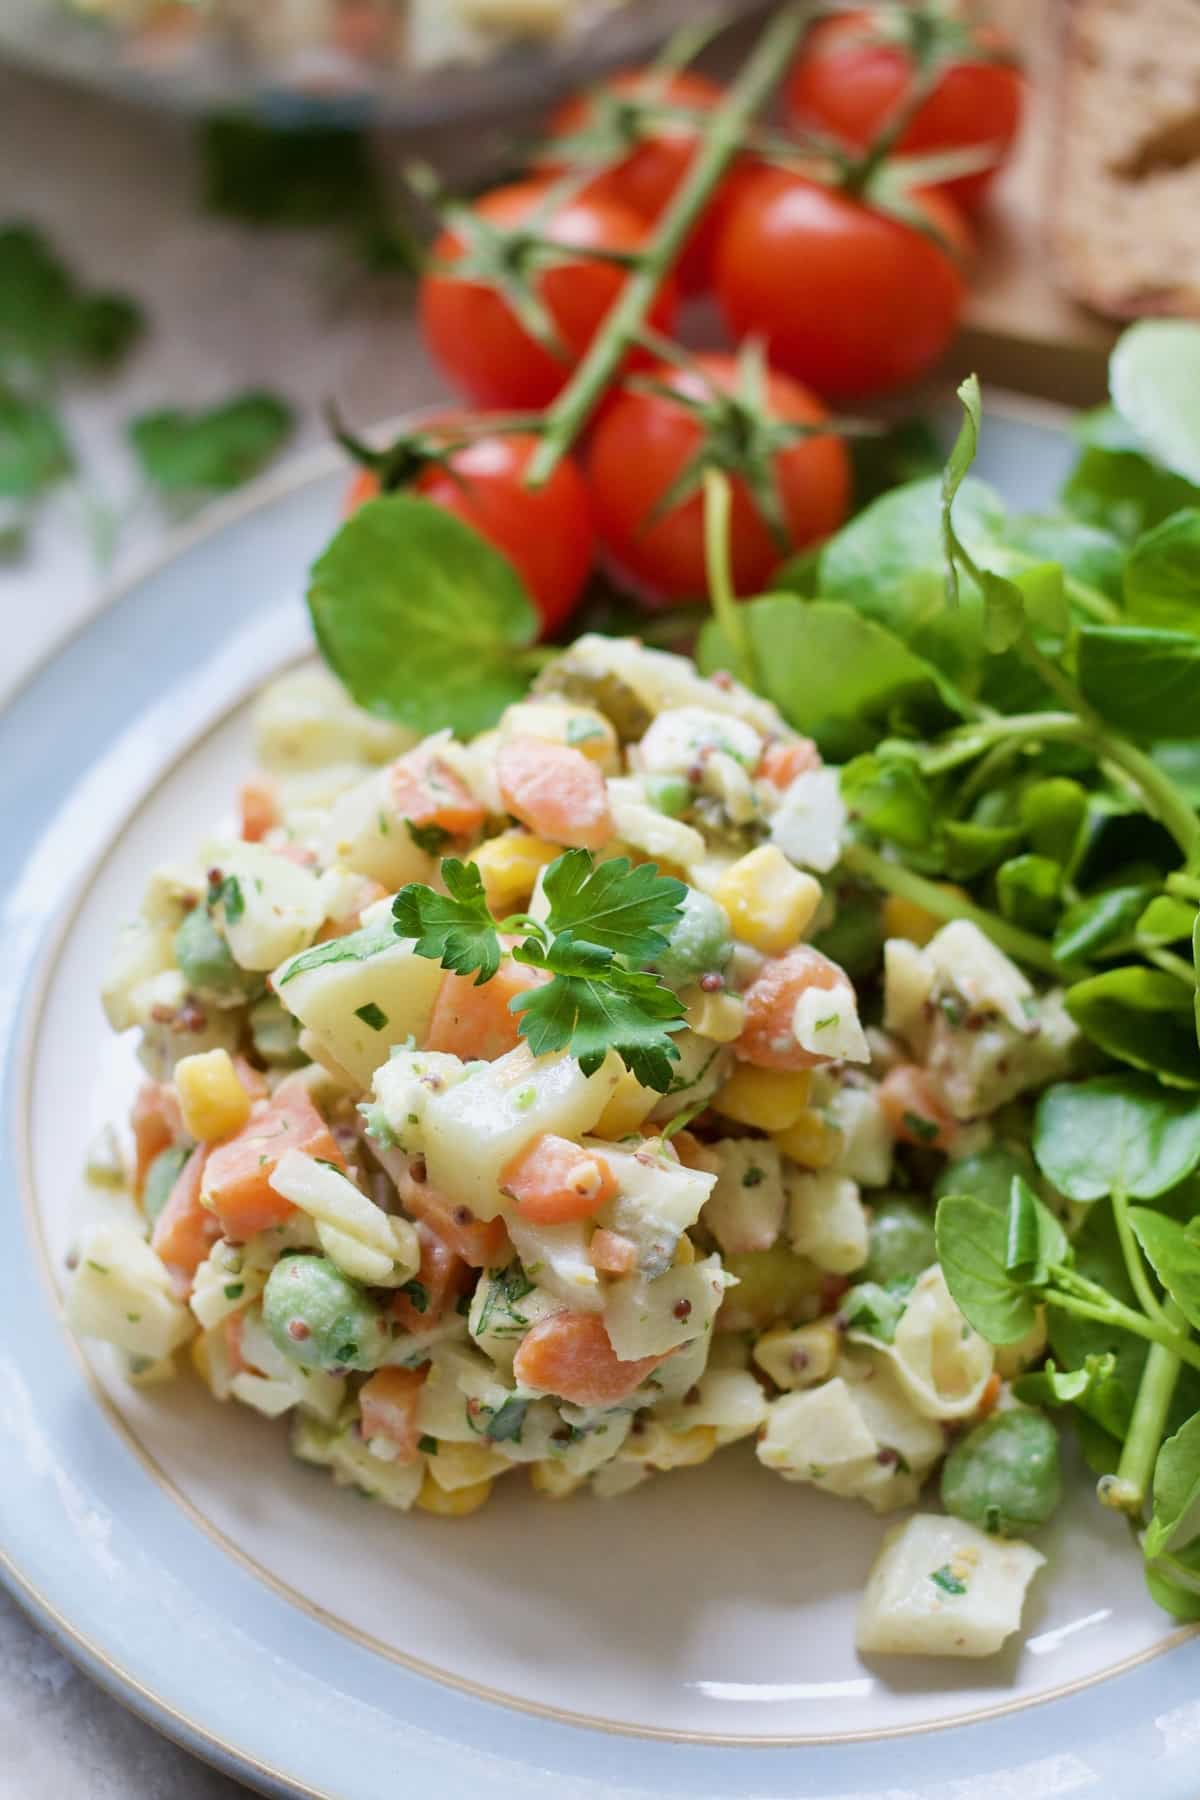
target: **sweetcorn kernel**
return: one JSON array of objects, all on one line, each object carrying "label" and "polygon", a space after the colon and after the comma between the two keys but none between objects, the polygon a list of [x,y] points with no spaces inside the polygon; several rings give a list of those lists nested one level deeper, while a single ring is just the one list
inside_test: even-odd
[{"label": "sweetcorn kernel", "polygon": [[[881,911],[881,919],[886,937],[906,939],[921,948],[927,945],[945,923],[945,919],[936,915],[913,901],[898,895],[890,895],[884,900]],[[970,897],[961,887],[947,883],[938,885],[941,891],[954,898],[970,903]]]},{"label": "sweetcorn kernel", "polygon": [[843,1142],[842,1134],[818,1112],[807,1108],[787,1129],[772,1134],[772,1140],[783,1154],[805,1167],[812,1169],[821,1169],[830,1166],[840,1153]]},{"label": "sweetcorn kernel", "polygon": [[429,1458],[428,1473],[442,1491],[449,1492],[476,1485],[512,1467],[486,1443],[461,1443],[444,1440],[439,1441],[438,1451]]},{"label": "sweetcorn kernel", "polygon": [[583,1477],[575,1474],[561,1462],[551,1459],[530,1463],[530,1479],[534,1490],[548,1498],[558,1500],[568,1498],[583,1485]]},{"label": "sweetcorn kernel", "polygon": [[441,1517],[461,1517],[470,1515],[480,1509],[489,1499],[493,1484],[490,1478],[449,1491],[444,1490],[427,1472],[415,1503],[422,1510]]},{"label": "sweetcorn kernel", "polygon": [[688,1027],[699,1036],[720,1044],[733,1042],[741,1034],[745,1017],[745,1006],[740,996],[726,991],[711,993],[697,991],[687,1007],[686,1020]]},{"label": "sweetcorn kernel", "polygon": [[776,845],[764,844],[735,861],[721,878],[714,896],[727,912],[736,936],[766,954],[778,954],[796,945],[815,915],[822,899],[822,885],[811,875],[796,868]]},{"label": "sweetcorn kernel", "polygon": [[752,1354],[754,1362],[782,1389],[790,1391],[818,1384],[832,1374],[841,1346],[840,1334],[830,1320],[822,1319],[800,1327],[780,1325],[771,1328],[756,1341]]},{"label": "sweetcorn kernel", "polygon": [[741,1065],[717,1093],[712,1102],[713,1107],[725,1117],[769,1133],[780,1133],[793,1125],[807,1109],[812,1079],[808,1071],[777,1071]]},{"label": "sweetcorn kernel", "polygon": [[616,1140],[636,1132],[661,1098],[660,1094],[640,1083],[629,1069],[622,1067],[620,1076],[594,1129],[596,1135],[605,1139]]},{"label": "sweetcorn kernel", "polygon": [[514,830],[483,842],[473,853],[471,859],[480,870],[489,907],[496,914],[503,914],[531,896],[540,871],[561,854],[560,848],[524,831]]},{"label": "sweetcorn kernel", "polygon": [[175,1078],[184,1126],[191,1136],[202,1142],[214,1142],[237,1132],[249,1118],[251,1106],[250,1097],[240,1081],[228,1051],[222,1048],[182,1058],[176,1066]]}]

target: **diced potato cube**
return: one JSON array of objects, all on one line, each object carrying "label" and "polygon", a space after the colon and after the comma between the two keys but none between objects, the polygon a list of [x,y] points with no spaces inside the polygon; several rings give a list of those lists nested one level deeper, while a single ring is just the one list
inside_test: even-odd
[{"label": "diced potato cube", "polygon": [[716,1239],[723,1253],[732,1254],[770,1249],[782,1228],[786,1204],[780,1153],[769,1141],[744,1138],[724,1140],[718,1146],[721,1167],[716,1185],[704,1206],[703,1222]]},{"label": "diced potato cube", "polygon": [[616,1356],[625,1362],[670,1351],[709,1331],[724,1294],[726,1283],[719,1257],[713,1256],[689,1266],[672,1267],[653,1281],[640,1276],[621,1278],[608,1288],[604,1309],[605,1325]]},{"label": "diced potato cube", "polygon": [[169,1276],[161,1260],[131,1225],[115,1223],[91,1226],[79,1244],[79,1258],[67,1296],[66,1314],[69,1327],[79,1335],[100,1338],[135,1356],[155,1361],[168,1355],[191,1335],[195,1325],[187,1308],[173,1294]]},{"label": "diced potato cube", "polygon": [[840,1334],[829,1319],[821,1319],[808,1325],[792,1328],[778,1326],[764,1333],[753,1346],[753,1360],[782,1389],[790,1391],[814,1386],[824,1381],[832,1374],[840,1349]]},{"label": "diced potato cube", "polygon": [[215,1049],[204,1053],[183,1057],[176,1066],[175,1079],[184,1125],[190,1135],[201,1142],[216,1142],[238,1131],[250,1116],[251,1104],[249,1095],[239,1079],[229,1054],[225,1049]]},{"label": "diced potato cube", "polygon": [[795,1004],[792,1026],[796,1040],[804,1050],[828,1059],[866,1064],[870,1062],[870,1050],[858,1016],[856,996],[851,988],[838,986],[830,990],[807,987],[800,995]]},{"label": "diced potato cube", "polygon": [[438,961],[416,955],[412,939],[398,939],[385,921],[320,946],[303,959],[293,959],[274,973],[272,983],[283,1005],[316,1035],[332,1056],[363,1087],[368,1086],[376,1069],[387,1060],[391,1048],[412,1039],[424,1040],[444,973]]},{"label": "diced potato cube", "polygon": [[1046,1558],[1020,1540],[993,1538],[957,1518],[920,1514],[890,1529],[868,1579],[859,1608],[856,1642],[862,1653],[978,1657],[994,1654],[1019,1626],[1026,1590]]},{"label": "diced potato cube", "polygon": [[868,1222],[856,1182],[830,1171],[791,1174],[787,1179],[790,1236],[793,1249],[823,1269],[840,1274],[852,1273],[866,1262],[869,1249]]},{"label": "diced potato cube", "polygon": [[396,756],[416,742],[416,734],[406,727],[380,720],[355,706],[338,680],[320,665],[309,665],[277,678],[263,689],[255,706],[254,729],[257,758],[263,767],[280,773],[307,770],[338,762],[382,762]]},{"label": "diced potato cube", "polygon": [[786,790],[772,819],[771,839],[794,864],[823,873],[833,869],[840,858],[847,824],[847,812],[841,795],[839,772],[833,768],[820,768],[803,772],[795,778]]}]

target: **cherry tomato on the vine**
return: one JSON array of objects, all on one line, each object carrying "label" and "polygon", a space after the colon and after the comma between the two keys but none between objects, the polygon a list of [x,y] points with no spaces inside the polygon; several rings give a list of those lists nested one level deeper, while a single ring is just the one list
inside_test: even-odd
[{"label": "cherry tomato on the vine", "polygon": [[[650,230],[644,218],[615,201],[583,194],[557,203],[547,180],[530,180],[495,189],[472,205],[485,237],[483,252],[469,243],[470,225],[445,230],[433,246],[430,271],[422,278],[418,303],[428,345],[452,383],[479,405],[525,409],[546,406],[566,383],[628,278],[626,270],[612,262],[569,254],[572,248],[629,254],[641,249]],[[505,281],[522,285],[555,347],[539,342],[534,330],[517,316],[513,299],[503,291]],[[668,276],[649,314],[650,325],[669,332],[678,303],[675,282]],[[564,259],[546,264],[528,234],[565,246]],[[501,265],[501,280],[491,281],[485,263]]]},{"label": "cherry tomato on the vine", "polygon": [[[572,149],[572,143],[602,155],[610,142],[613,154],[587,183],[587,193],[628,206],[649,222],[659,219],[688,171],[703,138],[700,127],[687,119],[638,120],[636,108],[641,104],[659,104],[698,114],[711,113],[724,99],[721,86],[693,70],[667,74],[648,67],[620,72],[593,89],[569,98],[551,115],[547,153],[538,166],[552,174],[587,166],[583,157]],[[721,204],[724,183],[718,189],[684,249],[675,274],[685,292],[702,287],[709,266],[713,225]],[[563,162],[554,159],[555,139],[564,141]]]},{"label": "cherry tomato on the vine", "polygon": [[849,460],[843,442],[831,435],[802,436],[788,433],[788,426],[820,424],[829,416],[821,403],[795,380],[771,370],[758,382],[748,381],[745,363],[731,355],[699,355],[688,369],[662,365],[649,377],[671,392],[653,392],[632,384],[611,401],[595,429],[584,463],[602,550],[615,571],[651,597],[672,602],[698,598],[706,591],[703,491],[698,478],[684,497],[657,511],[706,446],[713,465],[726,468],[731,480],[731,557],[734,588],[742,596],[764,590],[774,569],[794,551],[830,534],[845,518],[851,493]]},{"label": "cherry tomato on the vine", "polygon": [[[542,618],[542,636],[552,635],[570,616],[592,569],[594,536],[588,492],[575,461],[564,456],[546,483],[535,490],[524,486],[524,476],[539,441],[533,434],[499,433],[479,436],[449,454],[444,462],[430,462],[407,489],[458,517],[506,556],[520,573]],[[346,496],[347,513],[379,493],[379,476],[366,468],[356,476]],[[440,426],[453,439],[459,422],[448,417],[423,429],[435,438]]]},{"label": "cherry tomato on the vine", "polygon": [[[954,336],[965,297],[964,282],[954,259],[922,231],[843,192],[780,169],[768,169],[747,184],[725,222],[716,251],[716,292],[722,311],[736,338],[755,333],[765,340],[772,362],[830,399],[841,401],[880,393],[914,380],[935,362]],[[911,195],[948,242],[966,247],[966,231],[950,203],[937,194]]]},{"label": "cherry tomato on the vine", "polygon": [[[824,129],[852,148],[867,148],[901,105],[914,77],[915,63],[902,35],[892,29],[898,10],[894,4],[858,10],[819,22],[810,32],[788,79],[785,100],[789,122],[798,130]],[[1022,105],[1022,80],[1011,61],[986,59],[1008,49],[1002,34],[993,27],[953,17],[941,28],[961,42],[961,53],[945,69],[899,139],[896,149],[911,154],[972,148],[994,148],[998,160],[991,167],[947,181],[941,189],[965,209],[978,205],[1017,135]]]}]

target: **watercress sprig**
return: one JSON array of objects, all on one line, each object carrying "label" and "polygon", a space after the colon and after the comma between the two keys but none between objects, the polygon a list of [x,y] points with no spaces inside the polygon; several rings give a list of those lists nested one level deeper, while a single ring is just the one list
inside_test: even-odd
[{"label": "watercress sprig", "polygon": [[685,1010],[677,995],[641,966],[663,953],[687,892],[684,883],[660,875],[653,863],[633,867],[625,857],[597,864],[589,852],[573,848],[548,865],[542,884],[549,910],[543,922],[522,913],[497,922],[490,913],[478,867],[450,858],[441,863],[446,895],[421,884],[408,884],[396,897],[392,910],[398,934],[415,939],[415,950],[461,976],[475,974],[475,986],[494,978],[502,959],[501,933],[524,937],[511,951],[514,960],[541,972],[548,979],[511,998],[508,1008],[518,1015],[518,1030],[536,1056],[566,1050],[577,1058],[586,1074],[594,1072],[613,1049],[642,1084],[665,1093],[679,1053],[671,1037],[683,1027]]}]

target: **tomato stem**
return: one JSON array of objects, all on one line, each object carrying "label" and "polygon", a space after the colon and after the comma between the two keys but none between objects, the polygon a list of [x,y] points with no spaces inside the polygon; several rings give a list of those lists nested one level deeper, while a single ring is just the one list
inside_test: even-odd
[{"label": "tomato stem", "polygon": [[544,415],[542,441],[530,462],[525,481],[531,488],[543,485],[579,435],[639,333],[666,274],[672,268],[712,194],[739,149],[747,125],[777,85],[814,9],[810,0],[799,0],[774,16],[733,85],[705,125],[702,143],[687,175],[655,229],[597,335],[573,375]]}]

